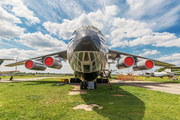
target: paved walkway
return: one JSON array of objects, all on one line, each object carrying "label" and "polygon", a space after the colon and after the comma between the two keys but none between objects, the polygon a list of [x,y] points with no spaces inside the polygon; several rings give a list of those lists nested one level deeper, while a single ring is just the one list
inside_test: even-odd
[{"label": "paved walkway", "polygon": [[8,79],[2,79],[1,78],[0,83],[3,82],[1,83],[7,82],[5,83],[10,82],[23,81],[33,81],[47,78],[57,78],[55,77],[37,77],[35,78],[23,78],[10,80]]},{"label": "paved walkway", "polygon": [[180,95],[180,84],[174,83],[162,83],[158,82],[142,81],[124,81],[114,80],[110,82],[113,84],[117,84],[129,86],[139,87],[148,89],[158,91],[169,93],[173,94],[177,94]]}]

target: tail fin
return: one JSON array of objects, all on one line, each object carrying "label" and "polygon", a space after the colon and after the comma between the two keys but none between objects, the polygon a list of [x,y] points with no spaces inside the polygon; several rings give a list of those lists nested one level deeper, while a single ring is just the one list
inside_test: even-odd
[{"label": "tail fin", "polygon": [[4,61],[5,60],[0,60],[0,66]]},{"label": "tail fin", "polygon": [[171,69],[166,69],[163,71],[167,72],[171,72]]}]

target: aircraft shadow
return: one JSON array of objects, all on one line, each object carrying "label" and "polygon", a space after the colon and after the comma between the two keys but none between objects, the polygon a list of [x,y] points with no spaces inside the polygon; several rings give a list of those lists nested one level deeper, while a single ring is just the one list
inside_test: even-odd
[{"label": "aircraft shadow", "polygon": [[[109,87],[109,85],[98,85],[96,90],[89,90],[88,89],[87,94],[82,94],[81,96],[84,101],[89,105],[90,104],[96,104],[103,107],[102,109],[98,109],[98,107],[94,107],[93,110],[97,112],[100,115],[106,118],[111,120],[124,119],[136,119],[140,120],[143,119],[144,116],[145,106],[144,102],[132,94],[126,91],[121,88],[121,85],[115,85],[114,83],[113,88],[115,90],[110,90]],[[120,96],[114,96],[111,94],[115,94]]]}]

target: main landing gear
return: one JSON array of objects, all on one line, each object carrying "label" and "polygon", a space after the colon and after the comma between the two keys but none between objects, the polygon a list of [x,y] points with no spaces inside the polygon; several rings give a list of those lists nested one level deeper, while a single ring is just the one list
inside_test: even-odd
[{"label": "main landing gear", "polygon": [[71,78],[70,81],[70,83],[80,83],[82,81],[78,78]]},{"label": "main landing gear", "polygon": [[96,81],[98,83],[108,83],[108,80],[107,79],[97,78]]},{"label": "main landing gear", "polygon": [[83,81],[81,82],[80,83],[80,89],[97,89],[97,85],[96,81],[89,82]]}]

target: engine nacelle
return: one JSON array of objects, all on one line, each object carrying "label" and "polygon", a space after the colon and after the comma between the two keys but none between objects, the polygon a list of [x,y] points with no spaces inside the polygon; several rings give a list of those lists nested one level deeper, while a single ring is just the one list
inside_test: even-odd
[{"label": "engine nacelle", "polygon": [[141,61],[137,62],[137,63],[133,68],[135,71],[146,70],[152,69],[154,66],[154,62],[150,60],[145,60]]},{"label": "engine nacelle", "polygon": [[46,68],[44,64],[40,62],[36,61],[28,60],[27,62],[26,60],[25,66],[27,69],[32,70],[37,70],[44,71]]},{"label": "engine nacelle", "polygon": [[128,56],[126,57],[120,58],[116,66],[118,69],[122,69],[130,67],[134,64],[134,60],[133,57]]},{"label": "engine nacelle", "polygon": [[44,63],[47,67],[51,68],[58,69],[62,68],[62,64],[61,61],[53,57],[47,57],[44,59]]}]

